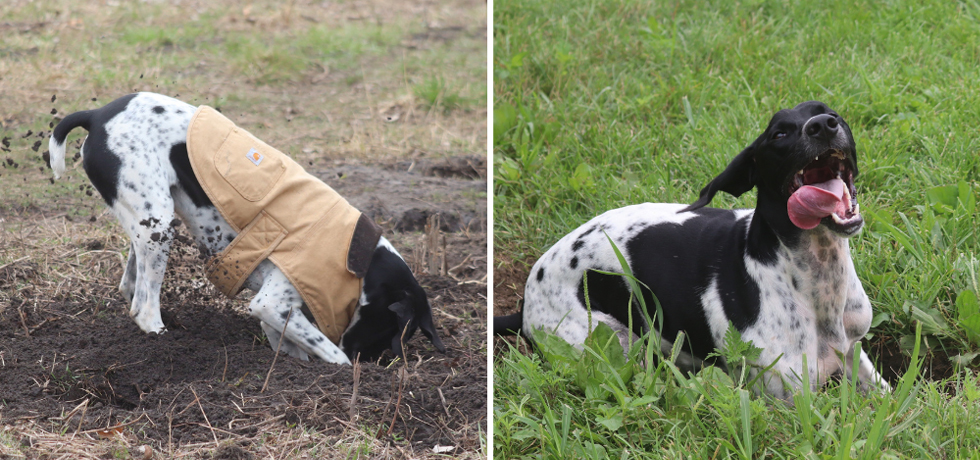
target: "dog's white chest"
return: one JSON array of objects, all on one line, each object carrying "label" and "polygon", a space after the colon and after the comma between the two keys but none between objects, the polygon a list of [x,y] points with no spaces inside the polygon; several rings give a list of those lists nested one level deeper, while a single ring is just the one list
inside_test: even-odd
[{"label": "dog's white chest", "polygon": [[800,248],[780,254],[780,263],[771,269],[772,273],[761,283],[763,311],[759,328],[768,331],[770,347],[775,352],[791,355],[806,355],[812,382],[822,382],[842,369],[844,354],[848,353],[854,343],[867,333],[871,317],[870,305],[855,272],[847,239],[834,237],[829,231],[818,228],[804,236]]}]

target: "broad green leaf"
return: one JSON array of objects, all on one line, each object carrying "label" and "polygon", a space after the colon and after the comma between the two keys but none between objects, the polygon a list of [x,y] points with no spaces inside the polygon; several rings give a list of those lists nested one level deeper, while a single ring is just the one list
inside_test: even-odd
[{"label": "broad green leaf", "polygon": [[598,417],[595,421],[605,427],[611,431],[616,431],[620,429],[623,425],[623,415],[614,415],[607,418]]},{"label": "broad green leaf", "polygon": [[951,362],[959,366],[972,366],[974,361],[980,353],[976,352],[969,352],[971,353],[966,353],[954,355],[949,358]]},{"label": "broad green leaf", "polygon": [[592,177],[592,168],[587,163],[581,162],[575,169],[574,173],[569,179],[569,184],[574,190],[591,189],[594,185]]},{"label": "broad green leaf", "polygon": [[957,296],[956,301],[956,305],[959,319],[962,320],[967,317],[975,315],[980,312],[980,303],[978,303],[977,295],[971,290],[967,289],[960,292]]},{"label": "broad green leaf", "polygon": [[966,181],[960,181],[958,184],[960,205],[961,204],[965,211],[966,215],[972,215],[975,210],[975,196],[972,188]]},{"label": "broad green leaf", "polygon": [[939,311],[929,307],[928,310],[924,310],[912,304],[911,311],[912,317],[922,323],[922,331],[927,334],[932,335],[936,335],[951,336],[951,330]]},{"label": "broad green leaf", "polygon": [[891,319],[891,314],[886,312],[881,312],[874,316],[871,323],[871,328],[876,328],[885,321]]},{"label": "broad green leaf", "polygon": [[495,175],[498,175],[500,179],[510,181],[515,181],[519,180],[522,174],[520,167],[517,162],[510,158],[503,157],[503,159],[495,163]]},{"label": "broad green leaf", "polygon": [[980,304],[975,293],[970,289],[960,292],[956,299],[957,314],[959,323],[965,330],[969,339],[974,343],[980,345]]},{"label": "broad green leaf", "polygon": [[547,333],[542,330],[535,330],[533,334],[535,342],[547,361],[552,362],[558,362],[577,363],[581,358],[582,352],[567,342],[556,335]]},{"label": "broad green leaf", "polygon": [[524,58],[527,56],[528,52],[521,52],[513,55],[507,65],[508,69],[514,69],[522,67]]},{"label": "broad green leaf", "polygon": [[620,365],[625,364],[625,360],[624,353],[617,334],[614,330],[605,323],[599,322],[584,343],[593,349],[598,351],[612,364],[618,367]]},{"label": "broad green leaf", "polygon": [[957,200],[959,196],[959,186],[939,186],[927,189],[926,194],[927,202],[938,212],[949,212],[957,206]]}]

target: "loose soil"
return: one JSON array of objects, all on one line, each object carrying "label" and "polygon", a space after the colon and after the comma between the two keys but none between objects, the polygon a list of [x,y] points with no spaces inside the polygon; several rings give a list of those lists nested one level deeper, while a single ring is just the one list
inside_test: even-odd
[{"label": "loose soil", "polygon": [[[414,458],[483,456],[487,413],[486,279],[487,7],[482,0],[360,0],[337,2],[314,0],[181,0],[173,2],[64,2],[56,0],[2,0],[0,28],[0,167],[0,458]],[[449,350],[440,354],[420,335],[406,343],[407,362],[390,356],[352,367],[277,357],[246,310],[248,294],[228,301],[202,279],[197,250],[180,244],[172,252],[162,298],[166,335],[150,336],[137,329],[117,288],[129,243],[83,172],[76,155],[83,130],[71,133],[67,175],[54,182],[43,158],[51,129],[66,114],[99,107],[132,91],[150,91],[222,109],[234,122],[292,157],[380,224],[428,291],[438,332]],[[439,214],[441,238],[428,238],[424,229],[434,214]]]},{"label": "loose soil", "polygon": [[[486,289],[486,164],[476,157],[386,164],[314,161],[305,166],[385,227],[386,234],[407,259],[430,297],[438,332],[448,348],[440,353],[419,333],[407,343],[408,361],[394,360],[390,353],[375,362],[346,366],[295,359],[272,351],[257,322],[246,314],[247,296],[227,301],[202,279],[197,250],[179,242],[172,252],[162,298],[163,316],[168,332],[160,336],[143,333],[127,315],[128,306],[115,287],[122,272],[120,252],[128,245],[109,213],[95,212],[88,218],[70,220],[56,208],[5,208],[2,245],[6,249],[70,226],[68,242],[37,248],[49,255],[35,254],[0,267],[0,423],[8,425],[34,424],[56,432],[102,437],[118,436],[161,452],[172,452],[180,446],[211,443],[214,458],[247,458],[265,436],[299,427],[343,439],[346,433],[355,430],[417,452],[431,452],[434,446],[452,446],[455,454],[480,450],[480,434],[487,430]],[[420,261],[426,260],[425,235],[417,232],[428,215],[442,214],[447,274],[430,273]],[[89,262],[72,263],[61,273],[45,273],[51,265],[73,258]],[[25,447],[36,441],[29,436],[17,434]]]}]

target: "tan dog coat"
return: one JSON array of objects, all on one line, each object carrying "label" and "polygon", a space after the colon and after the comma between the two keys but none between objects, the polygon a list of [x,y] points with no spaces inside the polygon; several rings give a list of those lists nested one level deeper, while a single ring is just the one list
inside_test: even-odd
[{"label": "tan dog coat", "polygon": [[357,306],[364,277],[381,233],[380,228],[324,183],[308,173],[289,157],[259,140],[210,107],[201,106],[192,118],[187,135],[187,150],[194,173],[213,204],[239,235],[228,247],[210,261],[207,268],[208,279],[229,298],[238,294],[248,276],[262,260],[268,258],[281,270],[300,293],[324,335],[337,345]]}]

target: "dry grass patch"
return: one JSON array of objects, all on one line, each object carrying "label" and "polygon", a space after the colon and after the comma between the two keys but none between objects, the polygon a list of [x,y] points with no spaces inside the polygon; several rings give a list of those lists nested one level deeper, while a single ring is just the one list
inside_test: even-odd
[{"label": "dry grass patch", "polygon": [[[23,202],[21,190],[48,180],[39,155],[45,150],[50,123],[73,111],[97,107],[131,91],[154,91],[198,104],[220,107],[230,118],[262,139],[301,160],[356,158],[381,162],[406,157],[486,156],[486,6],[482,1],[458,1],[409,3],[388,1],[329,2],[252,2],[248,7],[231,0],[166,2],[75,2],[71,1],[6,1],[0,8],[5,39],[0,51],[0,125],[12,144],[4,156],[21,165],[21,170],[0,172],[0,176],[25,182],[16,195],[10,190],[0,191],[3,203]],[[31,150],[37,140],[43,141],[37,150]]]}]

